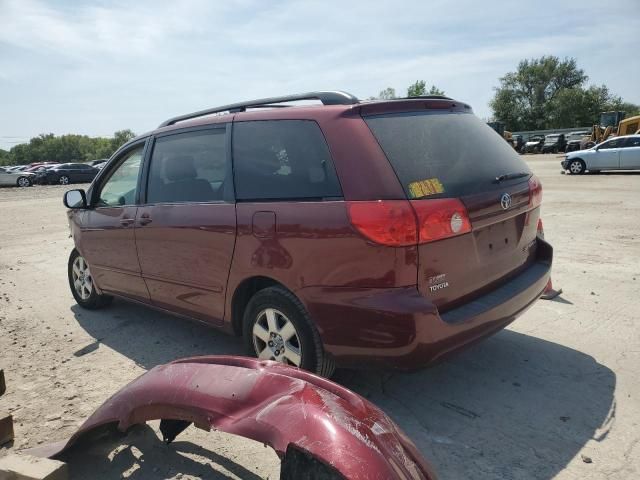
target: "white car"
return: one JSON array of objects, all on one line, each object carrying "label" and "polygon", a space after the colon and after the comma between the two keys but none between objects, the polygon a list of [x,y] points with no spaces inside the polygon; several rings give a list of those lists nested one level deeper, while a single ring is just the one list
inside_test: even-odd
[{"label": "white car", "polygon": [[22,187],[28,187],[32,185],[35,177],[35,174],[28,172],[14,171],[10,171],[5,168],[0,167],[0,185],[8,185]]},{"label": "white car", "polygon": [[629,170],[640,169],[640,135],[628,135],[611,138],[589,149],[576,151],[567,154],[565,158],[561,163],[563,169],[568,171],[572,174],[582,174],[588,170],[591,172],[598,172],[602,170]]}]

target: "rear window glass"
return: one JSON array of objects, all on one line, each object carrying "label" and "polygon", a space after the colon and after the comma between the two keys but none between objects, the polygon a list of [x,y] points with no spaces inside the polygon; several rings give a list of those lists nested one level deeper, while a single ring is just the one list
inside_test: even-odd
[{"label": "rear window glass", "polygon": [[[366,122],[377,139],[394,169],[406,193],[409,198],[458,197],[483,191],[494,184],[497,176],[525,172],[530,174],[530,170],[510,144],[472,113],[438,113],[410,112],[365,117]],[[527,176],[508,182],[515,182],[526,180]]]},{"label": "rear window glass", "polygon": [[235,122],[233,129],[233,154],[236,195],[237,200],[275,200],[320,199],[330,197],[341,197],[342,193],[325,139],[318,125],[314,121],[300,120],[274,120],[270,121]]}]

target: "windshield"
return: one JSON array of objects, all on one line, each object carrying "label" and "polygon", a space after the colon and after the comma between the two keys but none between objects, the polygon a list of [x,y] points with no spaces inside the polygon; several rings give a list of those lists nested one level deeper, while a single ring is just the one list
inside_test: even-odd
[{"label": "windshield", "polygon": [[375,136],[393,167],[408,197],[415,198],[459,197],[485,190],[496,181],[496,177],[521,172],[530,173],[528,166],[505,140],[472,113],[453,113],[407,112],[409,113],[387,114],[365,117],[366,122]]}]

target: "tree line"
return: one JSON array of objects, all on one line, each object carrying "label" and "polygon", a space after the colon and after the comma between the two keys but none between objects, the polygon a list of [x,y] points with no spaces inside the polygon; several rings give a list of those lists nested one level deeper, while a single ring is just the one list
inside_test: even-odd
[{"label": "tree line", "polygon": [[20,165],[32,163],[49,161],[58,163],[81,162],[104,158],[108,158],[123,144],[136,136],[129,128],[115,132],[113,137],[109,138],[70,134],[58,136],[51,133],[43,134],[30,139],[29,143],[16,145],[8,151],[0,149],[0,165]]},{"label": "tree line", "polygon": [[[416,97],[430,95],[437,95],[444,96],[445,92],[434,85],[433,84],[428,91],[426,87],[426,82],[423,80],[418,80],[408,87],[406,97]],[[393,87],[388,87],[379,92],[378,96],[369,97],[369,100],[386,100],[400,98],[396,95],[396,91]]]},{"label": "tree line", "polygon": [[[620,96],[613,94],[606,85],[587,85],[588,78],[583,69],[579,68],[574,58],[561,59],[555,56],[543,56],[536,59],[527,59],[520,61],[515,71],[509,72],[499,79],[499,86],[495,87],[495,94],[489,105],[492,110],[492,120],[503,122],[508,130],[513,131],[581,127],[591,126],[598,123],[601,111],[625,111],[628,117],[640,114],[640,106],[623,100]],[[445,95],[444,91],[434,86],[427,90],[425,80],[419,80],[408,87],[406,97],[413,97],[427,95]],[[395,88],[388,87],[371,99],[397,99]]]}]

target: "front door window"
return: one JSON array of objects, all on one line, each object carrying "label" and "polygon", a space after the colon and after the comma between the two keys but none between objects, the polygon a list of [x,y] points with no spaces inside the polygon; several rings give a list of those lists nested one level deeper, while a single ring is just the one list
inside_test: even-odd
[{"label": "front door window", "polygon": [[106,181],[102,186],[96,206],[101,207],[132,205],[136,203],[136,199],[138,184],[138,179],[143,157],[143,145],[128,153],[118,167],[114,170]]}]

